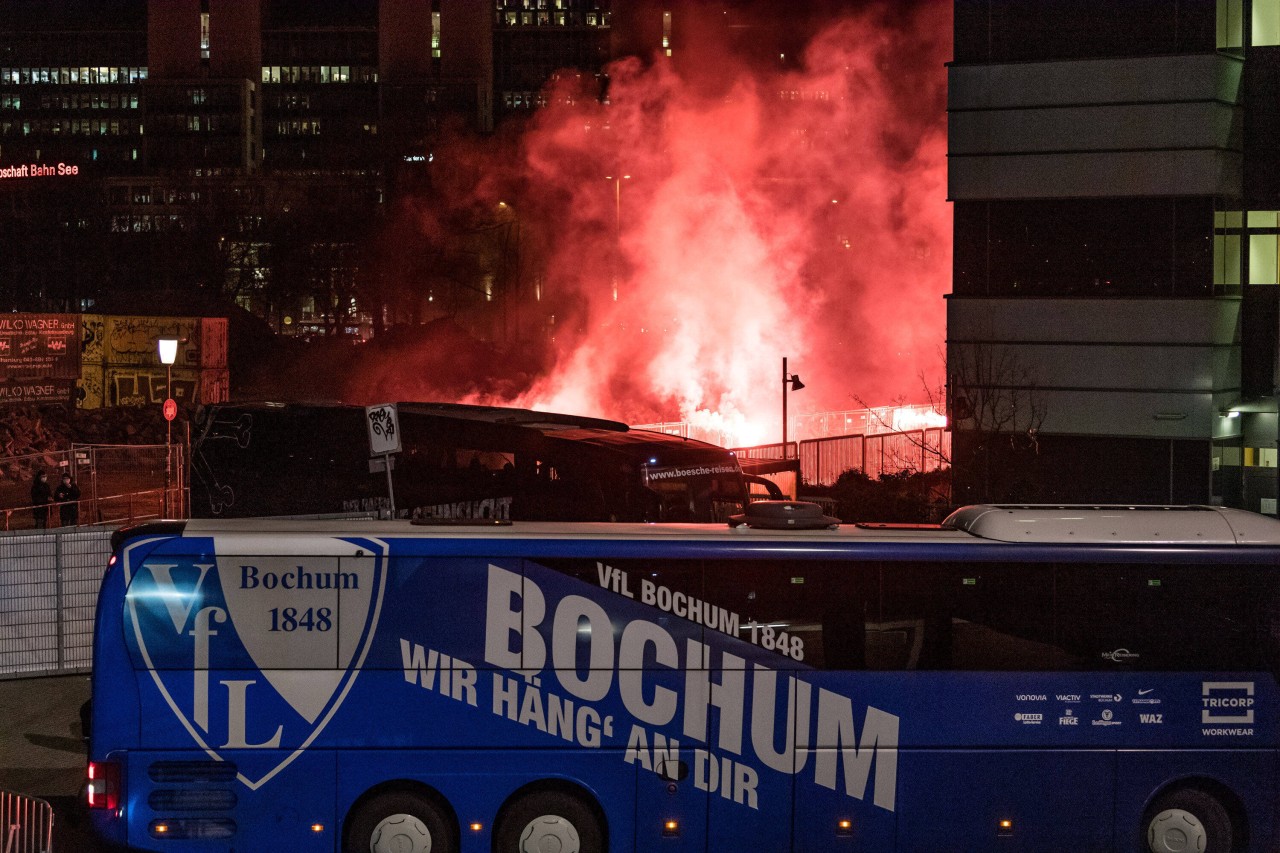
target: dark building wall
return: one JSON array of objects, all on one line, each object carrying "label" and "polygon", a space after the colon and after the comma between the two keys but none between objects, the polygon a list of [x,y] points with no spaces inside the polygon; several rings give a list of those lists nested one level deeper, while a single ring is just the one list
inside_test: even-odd
[{"label": "dark building wall", "polygon": [[1250,47],[1245,65],[1243,90],[1245,110],[1244,131],[1245,161],[1244,202],[1247,209],[1264,210],[1280,209],[1280,47]]},{"label": "dark building wall", "polygon": [[194,78],[201,72],[200,35],[201,0],[154,0],[150,4],[147,23],[149,76],[156,79],[175,78]]},{"label": "dark building wall", "polygon": [[262,51],[262,0],[209,0],[208,6],[210,18],[210,49],[209,70],[212,77],[246,79],[258,83],[261,79]]},{"label": "dark building wall", "polygon": [[1215,48],[1216,24],[1216,0],[981,0],[956,0],[954,7],[955,55],[956,63],[989,63],[1213,52]]},{"label": "dark building wall", "polygon": [[432,0],[381,0],[378,4],[379,23],[378,27],[380,80],[385,83],[395,84],[434,76],[432,53],[430,48],[432,33]]},{"label": "dark building wall", "polygon": [[1006,437],[958,431],[953,437],[954,503],[961,504],[986,502],[1043,503],[1205,504],[1210,502],[1211,441],[1205,440],[1179,440],[1047,435],[1015,442]]},{"label": "dark building wall", "polygon": [[1026,200],[958,201],[954,203],[953,293],[965,296],[1087,297],[1091,298],[1176,297],[1205,298],[1213,293],[1213,245],[1207,237],[1213,232],[1213,199],[1189,198],[1032,199]]}]

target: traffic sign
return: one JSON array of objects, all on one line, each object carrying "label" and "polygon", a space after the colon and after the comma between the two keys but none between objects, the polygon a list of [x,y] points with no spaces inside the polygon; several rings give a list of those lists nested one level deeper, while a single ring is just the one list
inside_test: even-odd
[{"label": "traffic sign", "polygon": [[177,405],[174,399],[168,397],[163,404],[163,415],[167,421],[171,421],[175,419],[177,412]]},{"label": "traffic sign", "polygon": [[396,404],[389,403],[366,407],[366,420],[371,456],[400,452],[401,446]]}]

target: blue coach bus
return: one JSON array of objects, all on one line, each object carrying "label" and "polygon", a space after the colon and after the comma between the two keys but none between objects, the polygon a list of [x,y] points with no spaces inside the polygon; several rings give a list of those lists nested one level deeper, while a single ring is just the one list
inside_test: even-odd
[{"label": "blue coach bus", "polygon": [[810,505],[765,503],[726,526],[538,523],[415,524],[407,521],[192,520],[122,530],[100,594],[94,652],[88,804],[100,835],[135,849],[162,851],[345,851],[349,853],[620,853],[624,851],[1200,851],[1218,853],[1280,850],[1276,665],[1280,658],[1280,521],[1217,507],[965,507],[940,526],[841,525]]}]

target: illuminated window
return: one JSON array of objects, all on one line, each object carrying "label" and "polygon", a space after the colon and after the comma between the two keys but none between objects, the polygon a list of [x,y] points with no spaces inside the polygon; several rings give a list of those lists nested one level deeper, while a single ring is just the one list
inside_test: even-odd
[{"label": "illuminated window", "polygon": [[1217,0],[1217,49],[1239,48],[1243,46],[1243,0]]},{"label": "illuminated window", "polygon": [[1237,286],[1241,284],[1241,257],[1243,214],[1239,211],[1217,211],[1215,215],[1214,260],[1214,285],[1233,285]]},{"label": "illuminated window", "polygon": [[438,12],[432,12],[432,32],[431,41],[432,57],[437,59],[441,57],[440,35],[441,33],[441,14]]},{"label": "illuminated window", "polygon": [[1252,46],[1261,46],[1280,45],[1280,0],[1253,0],[1252,7],[1250,42]]},{"label": "illuminated window", "polygon": [[200,47],[201,59],[206,60],[210,59],[210,16],[208,12],[202,12],[200,18]]},{"label": "illuminated window", "polygon": [[1246,222],[1249,233],[1249,269],[1248,276],[1249,284],[1275,285],[1280,282],[1280,254],[1277,250],[1277,244],[1280,239],[1280,229],[1277,228],[1280,217],[1276,211],[1249,211]]}]

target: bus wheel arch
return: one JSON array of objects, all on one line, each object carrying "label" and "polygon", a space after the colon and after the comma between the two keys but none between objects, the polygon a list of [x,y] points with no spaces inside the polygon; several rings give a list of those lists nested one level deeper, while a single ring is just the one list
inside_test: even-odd
[{"label": "bus wheel arch", "polygon": [[524,853],[527,843],[530,850],[538,850],[536,835],[543,833],[554,835],[566,853],[608,853],[608,828],[603,810],[595,797],[583,787],[568,781],[549,779],[528,784],[513,792],[502,805],[495,818],[492,850],[496,853]]},{"label": "bus wheel arch", "polygon": [[[1139,849],[1147,853],[1165,853],[1172,850],[1202,850],[1206,853],[1237,853],[1248,848],[1247,825],[1243,804],[1232,790],[1219,782],[1206,778],[1186,778],[1169,783],[1153,796],[1144,811],[1140,829],[1142,837]],[[1195,846],[1195,839],[1201,839],[1206,846]]]},{"label": "bus wheel arch", "polygon": [[413,853],[456,853],[460,848],[460,830],[456,814],[445,797],[428,785],[410,780],[397,780],[380,784],[362,794],[348,811],[343,823],[343,853],[367,853],[371,850],[380,852],[379,839],[397,835],[402,836],[401,845],[383,844],[388,851],[404,849]]}]

